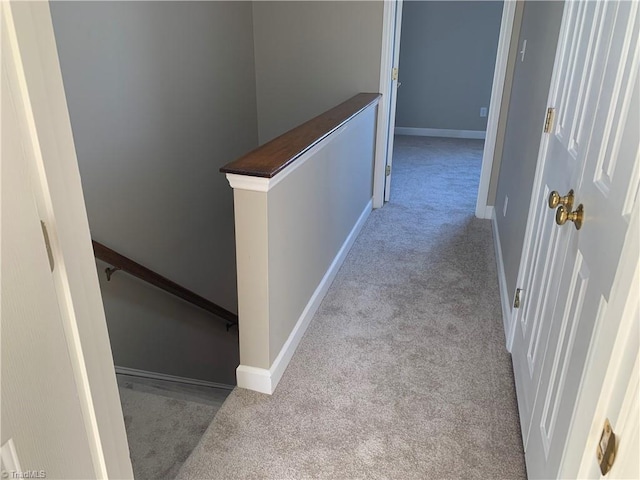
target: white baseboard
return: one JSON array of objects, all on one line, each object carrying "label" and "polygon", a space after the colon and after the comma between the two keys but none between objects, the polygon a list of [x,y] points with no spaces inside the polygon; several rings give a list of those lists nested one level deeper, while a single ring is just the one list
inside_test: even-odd
[{"label": "white baseboard", "polygon": [[372,210],[372,200],[370,200],[363,211],[313,294],[284,345],[273,363],[269,369],[258,368],[244,365],[240,365],[236,370],[236,374],[238,387],[244,388],[268,394],[272,394],[285,371],[310,322],[321,303],[346,257]]},{"label": "white baseboard", "polygon": [[485,139],[486,135],[486,131],[465,130],[443,129],[425,128],[403,127],[395,127],[394,132],[397,135],[423,136],[434,137],[456,138],[473,139]]},{"label": "white baseboard", "polygon": [[[476,207],[476,217],[482,219],[493,220],[494,210],[495,207],[491,205],[486,205],[488,206],[480,207]],[[477,212],[481,212],[481,215],[478,215]]]},{"label": "white baseboard", "polygon": [[501,245],[495,214],[495,209],[492,212],[492,220],[494,243],[498,277],[500,295],[502,308],[503,324],[505,335],[505,341],[508,352],[511,348],[509,339],[510,339],[511,322],[512,316],[510,295],[507,289],[507,284]]},{"label": "white baseboard", "polygon": [[273,366],[269,369],[260,368],[243,365],[239,365],[236,370],[236,378],[238,387],[271,395],[274,392],[277,382],[274,382],[274,370]]},{"label": "white baseboard", "polygon": [[195,379],[170,375],[125,367],[114,366],[116,374],[128,375],[131,376],[157,380],[192,385],[231,390],[235,388],[235,386],[231,385]]}]

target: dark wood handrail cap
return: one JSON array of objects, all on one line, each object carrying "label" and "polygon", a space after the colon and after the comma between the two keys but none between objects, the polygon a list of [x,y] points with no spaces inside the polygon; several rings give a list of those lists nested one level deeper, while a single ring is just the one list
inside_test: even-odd
[{"label": "dark wood handrail cap", "polygon": [[266,178],[271,178],[288,166],[305,152],[343,125],[366,108],[379,101],[381,94],[377,93],[361,93],[316,117],[272,140],[234,161],[222,167],[219,172]]}]

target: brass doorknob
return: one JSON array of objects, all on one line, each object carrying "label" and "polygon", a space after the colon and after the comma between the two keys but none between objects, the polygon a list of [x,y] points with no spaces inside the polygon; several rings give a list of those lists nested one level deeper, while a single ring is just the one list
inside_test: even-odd
[{"label": "brass doorknob", "polygon": [[554,209],[560,205],[564,205],[568,211],[571,211],[572,209],[574,198],[574,192],[572,188],[565,196],[560,196],[557,191],[552,191],[549,197],[548,202],[549,208]]},{"label": "brass doorknob", "polygon": [[575,211],[572,212],[563,205],[559,206],[556,212],[555,220],[558,225],[564,225],[568,221],[572,221],[576,229],[578,230],[582,227],[584,214],[584,209],[582,204],[580,204]]}]

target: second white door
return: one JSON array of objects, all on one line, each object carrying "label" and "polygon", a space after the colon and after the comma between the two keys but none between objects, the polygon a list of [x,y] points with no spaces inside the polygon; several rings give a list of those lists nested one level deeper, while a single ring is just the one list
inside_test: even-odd
[{"label": "second white door", "polygon": [[[552,129],[542,143],[540,163],[532,198],[529,255],[521,277],[524,281],[520,308],[517,312],[512,355],[529,478],[556,478],[559,469],[594,329],[607,318],[607,307],[638,191],[638,109],[632,106],[638,104],[638,4],[634,2],[566,2],[549,102],[555,109],[555,120]],[[576,211],[581,203],[584,209],[582,229],[578,230],[570,219],[563,226],[555,223],[556,211],[548,209],[547,200],[552,190],[565,194],[574,189],[575,199],[570,211]]]}]

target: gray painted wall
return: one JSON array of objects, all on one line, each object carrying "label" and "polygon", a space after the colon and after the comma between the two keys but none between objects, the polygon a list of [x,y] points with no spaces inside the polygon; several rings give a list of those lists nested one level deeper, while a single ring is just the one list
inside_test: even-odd
[{"label": "gray painted wall", "polygon": [[403,4],[399,67],[399,79],[403,85],[398,90],[396,126],[401,127],[428,128],[485,131],[487,118],[480,118],[480,108],[489,106],[502,12],[502,2],[468,1],[408,1]]},{"label": "gray painted wall", "polygon": [[382,35],[383,2],[327,2],[321,1],[299,2],[267,2],[257,1],[253,5],[256,81],[258,109],[259,140],[261,144],[314,117],[358,93],[378,91]]},{"label": "gray painted wall", "polygon": [[335,133],[330,138],[329,143],[272,190],[268,195],[269,241],[269,309],[271,321],[270,326],[270,365],[274,362],[320,283],[368,204],[372,200],[375,145],[376,106],[371,106],[351,119],[345,130]]},{"label": "gray painted wall", "polygon": [[[508,114],[507,123],[496,197],[496,216],[501,245],[508,291],[511,296],[515,291],[533,184],[553,67],[563,8],[562,2],[545,2],[529,1],[525,3],[520,32],[519,41],[520,51],[526,38],[527,44],[524,62],[519,55],[516,62]],[[506,217],[503,212],[506,197],[508,197]]]},{"label": "gray painted wall", "polygon": [[[234,312],[237,307],[232,192],[218,167],[257,146],[256,98],[251,4],[247,2],[52,2],[51,8],[92,236],[97,240]],[[234,370],[238,363],[237,335],[222,333],[225,329],[190,307],[118,272],[107,286],[101,272],[103,297],[116,365],[234,384]]]}]

